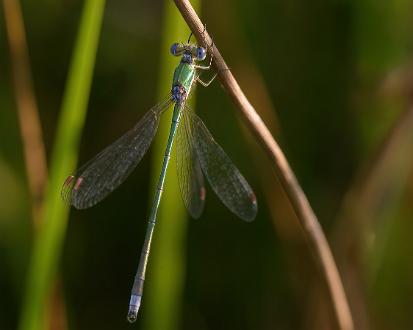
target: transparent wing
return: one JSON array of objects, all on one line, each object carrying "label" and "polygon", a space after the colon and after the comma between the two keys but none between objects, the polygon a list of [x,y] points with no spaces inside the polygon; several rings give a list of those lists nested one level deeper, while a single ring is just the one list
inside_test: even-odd
[{"label": "transparent wing", "polygon": [[186,107],[182,110],[181,121],[178,127],[178,129],[176,140],[176,156],[178,180],[181,194],[183,201],[188,211],[193,218],[199,218],[203,211],[206,193],[203,176],[197,154],[193,142],[192,128],[189,115],[190,109]]},{"label": "transparent wing", "polygon": [[102,200],[122,183],[138,164],[148,149],[157,130],[161,113],[172,104],[172,99],[170,95],[168,98],[150,109],[136,125],[117,140],[102,151],[90,161],[77,170],[75,174],[68,177],[63,185],[61,194],[63,199],[78,209],[82,209],[90,207],[96,204]]},{"label": "transparent wing", "polygon": [[253,221],[257,212],[257,203],[255,195],[248,183],[223,150],[215,141],[201,119],[194,113],[190,113],[192,125],[193,141],[198,158],[203,172],[207,178],[213,190],[221,200],[232,212],[245,221]]}]

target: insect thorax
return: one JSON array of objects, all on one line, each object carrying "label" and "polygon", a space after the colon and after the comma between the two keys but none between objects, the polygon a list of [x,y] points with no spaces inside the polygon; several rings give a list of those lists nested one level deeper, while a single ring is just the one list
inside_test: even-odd
[{"label": "insect thorax", "polygon": [[172,95],[176,101],[182,100],[182,97],[186,98],[189,93],[195,77],[195,69],[193,64],[183,63],[181,62],[176,68],[174,74],[172,88]]}]

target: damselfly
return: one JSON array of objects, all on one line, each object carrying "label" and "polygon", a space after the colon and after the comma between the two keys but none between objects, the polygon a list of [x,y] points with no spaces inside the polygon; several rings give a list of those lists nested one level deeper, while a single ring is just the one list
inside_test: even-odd
[{"label": "damselfly", "polygon": [[181,56],[181,60],[174,73],[171,92],[166,99],[150,109],[134,127],[88,162],[77,170],[75,174],[68,177],[64,183],[61,196],[78,210],[90,207],[101,201],[121,184],[134,169],[147,151],[157,130],[161,114],[174,104],[172,122],[164,156],[163,163],[149,219],[139,264],[132,288],[128,316],[130,323],[136,320],[141,301],[146,270],[155,223],[171,151],[175,136],[177,141],[177,171],[180,190],[184,204],[192,217],[197,218],[202,214],[206,195],[203,175],[206,176],[213,190],[221,200],[232,212],[245,221],[253,221],[257,212],[257,203],[255,195],[250,186],[222,149],[215,141],[201,119],[185,104],[194,82],[207,87],[213,80],[215,76],[207,82],[201,81],[200,72],[211,68],[212,56],[207,66],[196,64],[205,60],[207,53],[205,48],[190,43],[186,43],[174,43],[171,47],[172,56]]}]

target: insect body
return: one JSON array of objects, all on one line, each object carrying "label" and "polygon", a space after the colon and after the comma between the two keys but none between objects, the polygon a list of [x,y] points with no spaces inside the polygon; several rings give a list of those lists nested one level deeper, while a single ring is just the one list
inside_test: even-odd
[{"label": "insect body", "polygon": [[197,218],[202,214],[205,198],[204,175],[206,176],[212,188],[224,204],[234,213],[245,221],[253,221],[257,212],[257,203],[254,193],[244,178],[219,145],[215,142],[202,120],[185,105],[194,82],[198,82],[207,87],[213,80],[215,76],[208,82],[201,81],[199,72],[210,69],[212,57],[207,67],[196,64],[206,59],[206,49],[192,44],[174,43],[171,48],[172,55],[181,56],[181,60],[174,73],[170,95],[147,112],[143,118],[130,130],[83,166],[73,175],[69,176],[63,184],[62,197],[75,207],[79,209],[91,207],[103,199],[120,185],[134,169],[148,149],[156,132],[161,114],[174,103],[173,115],[161,171],[153,203],[138,267],[131,292],[128,319],[131,323],[136,320],[142,297],[146,270],[157,215],[172,147],[176,136],[177,150],[177,165],[180,190],[185,205],[192,217]]}]

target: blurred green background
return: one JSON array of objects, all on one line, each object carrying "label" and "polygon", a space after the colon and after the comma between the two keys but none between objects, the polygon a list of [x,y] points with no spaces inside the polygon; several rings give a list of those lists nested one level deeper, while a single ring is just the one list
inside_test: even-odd
[{"label": "blurred green background", "polygon": [[[6,4],[17,0],[2,0],[0,20],[0,329],[305,329],[335,329],[333,310],[316,264],[290,206],[261,147],[237,117],[236,110],[217,80],[209,88],[197,87],[193,106],[256,192],[260,210],[254,223],[243,223],[227,210],[208,187],[205,211],[200,220],[192,220],[186,215],[177,189],[175,168],[171,166],[155,233],[140,316],[135,326],[125,322],[129,295],[143,240],[169,123],[169,115],[164,116],[157,141],[127,181],[99,205],[84,211],[71,210],[69,219],[63,202],[56,202],[63,179],[59,171],[87,161],[134,124],[150,107],[167,94],[177,60],[168,54],[169,45],[176,41],[185,42],[190,32],[171,1],[105,1],[21,1],[31,73],[51,179],[42,208],[48,211],[39,216],[44,226],[34,224],[24,147],[18,113],[18,86],[13,79],[13,72],[20,69],[6,29]],[[412,252],[413,216],[413,53],[413,1],[333,0],[198,1],[194,4],[237,80],[284,150],[325,231],[340,271],[357,329],[411,329],[413,325],[413,256]],[[43,258],[42,251],[51,255],[51,269],[33,268],[33,255]],[[32,291],[46,294],[44,302],[27,293]],[[62,115],[65,111],[76,114],[76,121]],[[36,278],[43,278],[46,287],[36,284]],[[52,226],[60,227],[61,235],[53,233]],[[66,78],[72,77],[72,95]],[[89,96],[88,73],[90,69],[91,84]],[[82,31],[89,37],[80,42]],[[94,37],[98,43],[95,58]],[[75,48],[80,60],[74,61]]]}]

